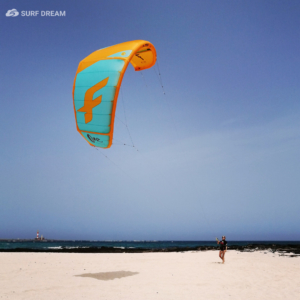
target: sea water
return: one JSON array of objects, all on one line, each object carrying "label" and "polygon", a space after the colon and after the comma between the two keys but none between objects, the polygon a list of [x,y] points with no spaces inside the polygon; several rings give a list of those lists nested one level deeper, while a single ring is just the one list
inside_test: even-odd
[{"label": "sea water", "polygon": [[[3,250],[26,249],[32,249],[49,251],[56,249],[74,249],[76,248],[81,249],[106,247],[124,249],[132,249],[136,248],[143,249],[150,249],[157,250],[173,248],[191,248],[207,246],[213,246],[217,247],[216,241],[93,241],[75,240],[71,241],[67,240],[48,240],[44,241],[22,240],[14,239],[16,240],[0,240],[0,251]],[[250,244],[270,245],[274,244],[279,245],[299,245],[300,241],[228,241],[228,246],[246,246]]]}]

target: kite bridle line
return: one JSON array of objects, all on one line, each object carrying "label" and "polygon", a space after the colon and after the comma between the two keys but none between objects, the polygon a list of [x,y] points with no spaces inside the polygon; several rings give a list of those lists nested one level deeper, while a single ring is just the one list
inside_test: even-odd
[{"label": "kite bridle line", "polygon": [[141,76],[145,84],[146,88],[148,88],[145,78],[141,70],[140,72]]},{"label": "kite bridle line", "polygon": [[[121,98],[123,109],[125,122],[118,117],[116,115],[115,118],[121,122],[126,128],[131,141],[132,145],[127,144],[118,140],[113,137],[113,139],[112,143],[115,145],[122,145],[134,148],[139,152],[139,151],[134,144],[131,133],[130,133],[127,121],[126,111],[125,106],[125,102],[123,96],[123,92],[122,87],[120,90]],[[119,142],[117,143],[113,142],[115,141]]]},{"label": "kite bridle line", "polygon": [[[168,101],[167,100],[167,96],[165,92],[162,80],[162,78],[160,70],[158,60],[158,56],[156,59],[156,63],[153,68],[154,71],[158,79],[162,89],[163,95],[165,96],[164,98],[166,102],[169,112],[174,128],[178,139],[179,136],[177,128],[177,125],[174,119],[171,108]],[[158,74],[157,71],[155,68],[155,67],[157,64]]]}]

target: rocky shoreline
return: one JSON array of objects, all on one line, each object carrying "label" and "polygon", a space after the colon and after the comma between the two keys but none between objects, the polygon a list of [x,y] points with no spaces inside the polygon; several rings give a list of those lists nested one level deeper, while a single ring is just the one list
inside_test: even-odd
[{"label": "rocky shoreline", "polygon": [[[4,249],[0,249],[0,252],[26,252],[59,253],[137,253],[160,252],[174,252],[197,251],[204,251],[213,250],[217,251],[220,248],[213,246],[185,247],[172,247],[161,249],[132,248],[123,248],[107,247],[103,246],[101,247],[62,247],[58,249],[42,249],[26,248]],[[242,252],[249,252],[262,251],[266,252],[278,253],[283,256],[287,255],[291,257],[295,257],[300,256],[300,243],[298,244],[288,245],[270,244],[251,244],[244,246],[232,245],[228,246],[228,250],[236,250]]]}]

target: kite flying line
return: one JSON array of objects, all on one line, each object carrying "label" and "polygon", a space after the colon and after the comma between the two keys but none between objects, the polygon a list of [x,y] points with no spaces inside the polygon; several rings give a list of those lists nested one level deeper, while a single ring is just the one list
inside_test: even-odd
[{"label": "kite flying line", "polygon": [[[178,134],[177,125],[174,119],[170,105],[168,101],[167,100],[167,96],[165,92],[162,80],[162,78],[159,66],[158,59],[157,57],[156,63],[153,68],[154,71],[158,79],[161,86],[165,101],[167,105],[172,122],[174,126],[174,127],[177,137],[179,136]],[[156,68],[156,64],[157,66],[157,71]]]}]

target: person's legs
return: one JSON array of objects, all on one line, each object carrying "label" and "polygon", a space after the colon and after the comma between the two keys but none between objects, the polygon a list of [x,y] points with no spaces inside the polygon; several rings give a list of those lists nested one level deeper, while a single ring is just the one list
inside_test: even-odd
[{"label": "person's legs", "polygon": [[225,262],[225,251],[221,251],[223,252],[222,259],[223,257],[223,265]]},{"label": "person's legs", "polygon": [[220,250],[219,252],[219,256],[223,262],[223,257],[222,252],[224,252]]},{"label": "person's legs", "polygon": [[220,250],[219,252],[219,256],[221,259],[223,264],[225,262],[224,258],[225,254],[225,251]]}]

